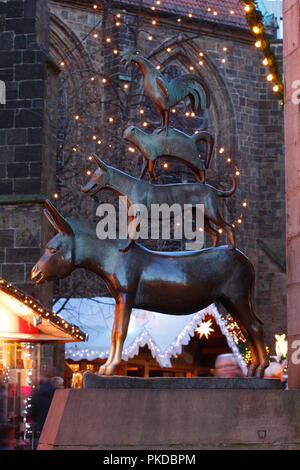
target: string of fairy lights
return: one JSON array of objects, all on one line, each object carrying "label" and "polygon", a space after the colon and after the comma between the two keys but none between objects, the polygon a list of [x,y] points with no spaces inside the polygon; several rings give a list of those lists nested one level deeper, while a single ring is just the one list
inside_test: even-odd
[{"label": "string of fairy lights", "polygon": [[[243,5],[246,20],[254,37],[254,45],[257,49],[261,49],[263,53],[263,57],[262,64],[269,69],[266,75],[266,80],[273,84],[273,91],[282,102],[283,92],[283,87],[282,80],[276,58],[270,46],[270,42],[264,24],[262,15],[257,6],[256,1],[252,0],[237,0],[237,9],[230,8],[227,12],[228,17],[233,18],[241,13],[238,4]],[[160,13],[165,6],[163,0],[155,0],[151,5],[149,1],[148,12],[150,12],[150,18],[143,21],[149,21],[149,25],[152,28],[160,25]],[[219,157],[224,157],[224,161],[227,165],[231,165],[231,169],[238,178],[242,173],[237,166],[225,147],[221,146],[217,150]],[[197,15],[191,10],[177,16],[173,15],[175,23],[180,27],[197,18]],[[110,85],[115,86],[115,80],[103,73],[94,73],[88,78],[92,82],[96,82],[100,79],[100,85],[105,86]],[[221,12],[216,8],[207,6],[206,11],[201,11],[201,15],[205,14],[206,18],[215,21],[219,21],[219,18],[225,19],[224,10]],[[243,223],[245,216],[245,210],[248,206],[248,201],[244,198],[240,204],[241,208],[236,217],[231,223],[234,228]],[[114,44],[113,37],[105,34],[102,38],[105,47],[110,48],[113,55],[118,56],[121,52]],[[112,17],[114,22],[113,27],[120,28],[124,22],[124,13],[120,11],[107,11]],[[95,144],[97,149],[100,146],[107,148],[112,148],[112,144],[102,136],[94,134],[90,137]],[[199,51],[197,65],[191,63],[189,67],[189,72],[194,72],[197,66],[204,66],[206,54],[204,51]],[[149,127],[149,122],[145,117],[145,111],[144,107],[139,107],[137,111],[140,118],[140,125],[144,128]],[[89,32],[85,35],[84,39],[93,38],[96,42],[101,37],[100,32],[94,25]],[[227,45],[222,45],[221,50],[220,63],[224,65],[228,59],[227,55],[230,49]],[[102,6],[100,2],[92,2],[91,9],[96,13],[102,11]],[[116,123],[116,117],[110,114],[105,120],[108,125],[112,125]],[[59,62],[60,68],[64,70],[67,68],[67,56]],[[145,31],[147,40],[152,42],[155,36],[152,30],[149,32]],[[79,113],[74,115],[74,123],[80,123],[84,117]],[[130,81],[126,81],[122,87],[124,92],[128,92],[131,86]],[[192,119],[196,117],[194,112],[185,111],[185,117]],[[173,50],[171,42],[164,48],[167,53],[172,54]],[[72,152],[77,152],[80,148],[79,144],[77,143],[72,145]],[[129,153],[133,153],[137,150],[131,145],[126,148]],[[164,161],[161,165],[162,169],[169,169],[169,163]],[[53,195],[53,199],[59,199],[60,195],[58,189]],[[88,168],[85,172],[87,176],[91,175],[93,171]],[[175,106],[171,111],[174,115],[177,111]],[[158,63],[155,67],[159,70],[162,66]],[[222,234],[222,228],[218,230]],[[91,160],[90,155],[87,160]]]},{"label": "string of fairy lights", "polygon": [[6,282],[4,279],[0,279],[0,289],[15,299],[19,300],[23,304],[24,304],[34,311],[38,318],[44,318],[46,321],[55,325],[55,327],[63,331],[70,336],[82,341],[86,339],[87,335],[76,326],[68,323],[58,314],[49,310],[44,307],[35,299],[17,288],[10,283]]}]

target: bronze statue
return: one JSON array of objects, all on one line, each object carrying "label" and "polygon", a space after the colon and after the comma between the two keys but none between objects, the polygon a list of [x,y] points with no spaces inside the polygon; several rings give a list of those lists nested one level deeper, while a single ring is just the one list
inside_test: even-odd
[{"label": "bronze statue", "polygon": [[210,105],[209,91],[207,86],[197,75],[191,74],[186,74],[176,78],[169,82],[166,79],[153,65],[149,60],[145,58],[138,52],[132,53],[128,53],[123,56],[123,61],[126,67],[132,62],[138,66],[144,78],[144,87],[145,91],[148,95],[161,116],[161,120],[162,128],[168,130],[170,109],[178,104],[184,97],[189,97],[192,105],[193,111],[198,112],[204,109]]},{"label": "bronze statue", "polygon": [[108,165],[95,155],[93,157],[99,168],[95,171],[86,185],[82,187],[82,191],[92,196],[101,190],[106,189],[110,190],[119,196],[126,196],[130,205],[135,204],[143,204],[150,214],[151,204],[168,204],[170,208],[175,203],[182,205],[187,204],[204,204],[204,229],[212,238],[215,247],[218,243],[220,235],[218,231],[213,228],[210,224],[215,224],[219,229],[223,229],[228,235],[232,248],[235,248],[235,229],[223,219],[219,211],[219,199],[232,196],[236,190],[236,180],[234,176],[232,177],[233,185],[231,189],[227,191],[223,191],[215,188],[207,184],[191,183],[182,183],[161,185],[157,184],[153,184],[145,180],[141,180],[133,177],[119,170]]},{"label": "bronze statue", "polygon": [[101,374],[110,375],[114,373],[116,367],[121,361],[122,349],[126,336],[132,308],[145,309],[166,314],[177,315],[191,314],[204,308],[215,302],[220,302],[235,319],[248,342],[252,356],[247,375],[261,377],[269,363],[263,336],[262,322],[255,313],[253,299],[255,275],[253,267],[245,255],[238,250],[233,250],[226,246],[190,252],[157,252],[151,251],[134,242],[129,251],[119,252],[120,240],[99,240],[96,236],[96,230],[84,221],[64,218],[48,200],[43,210],[49,221],[58,232],[48,243],[43,255],[33,268],[31,277],[37,284],[66,277],[76,268],[85,268],[97,274],[104,280],[109,291],[116,301],[114,321],[112,332],[110,352],[106,363],[99,369]]},{"label": "bronze statue", "polygon": [[[123,132],[123,138],[137,147],[142,154],[145,160],[141,175],[143,179],[147,168],[151,179],[154,179],[154,168],[155,162],[159,157],[166,156],[170,156],[179,160],[189,166],[201,183],[205,183],[205,170],[209,168],[214,146],[214,138],[207,132],[202,131],[190,136],[174,128],[169,129],[168,133],[161,133],[156,131],[151,134],[146,133],[140,129],[134,126],[130,126]],[[197,145],[200,142],[204,142],[206,147],[206,152],[205,156],[200,155]]]}]

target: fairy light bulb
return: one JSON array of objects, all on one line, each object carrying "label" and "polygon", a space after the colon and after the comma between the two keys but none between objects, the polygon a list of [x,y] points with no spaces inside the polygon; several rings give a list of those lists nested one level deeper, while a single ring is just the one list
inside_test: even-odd
[{"label": "fairy light bulb", "polygon": [[97,9],[98,8],[97,4],[94,4],[93,7],[93,9]]},{"label": "fairy light bulb", "polygon": [[223,154],[225,150],[224,147],[222,147],[219,149],[219,153],[222,154]]},{"label": "fairy light bulb", "polygon": [[115,24],[115,26],[119,27],[121,24],[118,20]]},{"label": "fairy light bulb", "polygon": [[144,109],[140,109],[139,112],[140,114],[144,114]]},{"label": "fairy light bulb", "polygon": [[116,56],[118,53],[118,49],[114,49],[113,52]]},{"label": "fairy light bulb", "polygon": [[223,47],[223,51],[226,52],[228,51],[228,47],[224,46],[226,47]]},{"label": "fairy light bulb", "polygon": [[200,63],[198,64],[202,66],[204,62],[201,60],[197,63]]},{"label": "fairy light bulb", "polygon": [[267,79],[268,81],[272,81],[274,77],[273,78],[273,74],[268,74]]},{"label": "fairy light bulb", "polygon": [[57,192],[53,194],[53,198],[56,199],[60,198],[59,197],[59,195]]},{"label": "fairy light bulb", "polygon": [[92,138],[93,140],[97,140],[97,136],[95,135],[93,135]]},{"label": "fairy light bulb", "polygon": [[193,16],[192,13],[188,13],[187,17],[188,16],[190,18],[194,17]]},{"label": "fairy light bulb", "polygon": [[240,172],[238,169],[235,173],[236,176],[240,176]]},{"label": "fairy light bulb", "polygon": [[253,26],[252,30],[254,34],[260,34],[261,30],[262,29],[258,26],[257,25]]},{"label": "fairy light bulb", "polygon": [[128,89],[129,85],[128,84],[124,84],[124,89]]},{"label": "fairy light bulb", "polygon": [[279,85],[274,85],[273,90],[274,92],[278,92],[279,90]]},{"label": "fairy light bulb", "polygon": [[153,40],[153,36],[149,35],[148,36],[148,40],[152,41]]},{"label": "fairy light bulb", "polygon": [[203,52],[199,52],[199,56],[202,57],[204,56],[204,53]]},{"label": "fairy light bulb", "polygon": [[109,117],[108,120],[110,123],[114,122],[114,118],[113,117]]},{"label": "fairy light bulb", "polygon": [[149,126],[148,125],[148,122],[146,121],[144,121],[142,125],[145,127]]},{"label": "fairy light bulb", "polygon": [[94,33],[93,36],[96,40],[99,36],[98,33]]},{"label": "fairy light bulb", "polygon": [[80,118],[80,116],[79,115],[75,115],[74,119],[77,120],[81,119]]},{"label": "fairy light bulb", "polygon": [[236,221],[240,224],[242,223],[242,219],[240,218]]},{"label": "fairy light bulb", "polygon": [[109,37],[107,37],[106,40],[107,43],[110,43],[111,42],[111,38]]},{"label": "fairy light bulb", "polygon": [[65,62],[63,61],[61,61],[60,64],[61,67],[64,67],[65,66]]},{"label": "fairy light bulb", "polygon": [[264,58],[262,62],[264,66],[270,65],[269,64],[269,59],[268,58]]},{"label": "fairy light bulb", "polygon": [[190,71],[194,71],[194,66],[190,66],[189,69]]},{"label": "fairy light bulb", "polygon": [[156,68],[158,70],[160,70],[161,66],[159,65],[157,65]]},{"label": "fairy light bulb", "polygon": [[251,5],[247,4],[244,8],[244,11],[247,13],[249,13],[252,9]]},{"label": "fairy light bulb", "polygon": [[157,21],[155,20],[153,20],[151,21],[152,25],[156,25],[157,23]]},{"label": "fairy light bulb", "polygon": [[227,163],[231,163],[232,161],[233,160],[229,157],[226,159]]},{"label": "fairy light bulb", "polygon": [[102,83],[105,84],[106,84],[108,80],[104,77],[102,79]]},{"label": "fairy light bulb", "polygon": [[248,203],[247,205],[247,201],[243,201],[242,205],[243,207],[247,207]]},{"label": "fairy light bulb", "polygon": [[169,47],[165,50],[168,50],[166,51],[170,53],[172,49]]},{"label": "fairy light bulb", "polygon": [[95,80],[95,77],[91,77],[90,80],[93,81]]},{"label": "fairy light bulb", "polygon": [[164,168],[168,168],[169,167],[168,163],[165,162],[163,165]]},{"label": "fairy light bulb", "polygon": [[86,170],[86,175],[90,176],[92,173],[92,171],[90,170]]},{"label": "fairy light bulb", "polygon": [[263,41],[259,40],[255,42],[255,47],[257,48],[261,48],[262,46],[262,42]]}]

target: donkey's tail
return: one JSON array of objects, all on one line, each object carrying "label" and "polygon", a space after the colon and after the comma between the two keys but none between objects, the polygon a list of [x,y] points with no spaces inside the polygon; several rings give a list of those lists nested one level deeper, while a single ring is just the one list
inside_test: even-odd
[{"label": "donkey's tail", "polygon": [[237,181],[235,176],[233,175],[231,175],[232,185],[231,189],[230,189],[227,191],[219,190],[218,188],[217,192],[219,198],[220,197],[226,198],[232,196],[235,192],[237,188]]},{"label": "donkey's tail", "polygon": [[255,277],[255,271],[253,266],[251,264],[251,274],[252,274],[250,283],[249,296],[249,304],[252,317],[260,324],[262,325],[264,324],[262,320],[259,317],[256,312],[254,298]]}]

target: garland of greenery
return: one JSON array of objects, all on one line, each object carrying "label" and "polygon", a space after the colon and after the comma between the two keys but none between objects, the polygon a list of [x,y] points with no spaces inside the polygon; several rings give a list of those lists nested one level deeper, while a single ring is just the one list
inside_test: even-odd
[{"label": "garland of greenery", "polygon": [[257,4],[257,0],[239,0],[246,6],[244,8],[247,22],[249,25],[252,32],[256,39],[255,46],[262,49],[264,56],[263,64],[269,67],[269,73],[267,77],[267,81],[273,82],[273,90],[281,101],[283,101],[284,95],[284,89],[283,82],[277,59],[270,46],[270,42],[266,33],[263,21],[263,16]]}]

